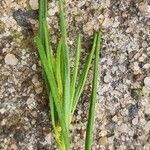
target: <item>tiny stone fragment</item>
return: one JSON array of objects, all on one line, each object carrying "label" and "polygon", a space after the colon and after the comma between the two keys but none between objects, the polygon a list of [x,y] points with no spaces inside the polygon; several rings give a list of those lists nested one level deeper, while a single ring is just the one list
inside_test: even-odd
[{"label": "tiny stone fragment", "polygon": [[138,123],[138,118],[137,117],[133,119],[132,122],[133,125],[137,125]]},{"label": "tiny stone fragment", "polygon": [[150,131],[150,122],[146,122],[148,123],[144,126],[145,131],[148,132]]},{"label": "tiny stone fragment", "polygon": [[142,90],[143,95],[145,96],[149,96],[150,94],[150,87],[146,87],[144,86]]},{"label": "tiny stone fragment", "polygon": [[15,56],[15,55],[8,53],[5,57],[5,63],[8,65],[17,65],[18,61],[18,60]]},{"label": "tiny stone fragment", "polygon": [[43,89],[43,87],[39,86],[40,87],[35,87],[35,92],[38,94],[42,93]]},{"label": "tiny stone fragment", "polygon": [[103,137],[107,135],[107,131],[106,130],[102,130],[100,133],[100,137],[101,136]]},{"label": "tiny stone fragment", "polygon": [[38,9],[38,0],[30,0],[29,3],[32,9],[34,10]]},{"label": "tiny stone fragment", "polygon": [[150,87],[150,77],[146,77],[144,80],[144,84],[146,87]]},{"label": "tiny stone fragment", "polygon": [[147,104],[145,107],[145,112],[146,114],[150,114],[150,104]]},{"label": "tiny stone fragment", "polygon": [[18,150],[18,148],[16,144],[14,143],[8,146],[8,150]]},{"label": "tiny stone fragment", "polygon": [[116,115],[111,119],[115,122],[117,122],[118,119]]},{"label": "tiny stone fragment", "polygon": [[51,133],[50,133],[46,135],[45,139],[49,144],[51,141]]},{"label": "tiny stone fragment", "polygon": [[118,129],[120,132],[127,133],[129,132],[129,128],[127,124],[122,124]]},{"label": "tiny stone fragment", "polygon": [[149,69],[150,68],[150,64],[148,63],[147,63],[142,67],[145,69]]},{"label": "tiny stone fragment", "polygon": [[99,145],[107,145],[108,141],[107,137],[105,135],[103,138],[102,136],[99,140]]},{"label": "tiny stone fragment", "polygon": [[110,82],[112,78],[110,74],[106,74],[104,77],[104,81],[105,83],[109,83]]},{"label": "tiny stone fragment", "polygon": [[138,104],[132,105],[134,104],[131,104],[128,109],[128,115],[130,120],[131,118],[131,120],[137,115],[139,108],[138,109]]}]

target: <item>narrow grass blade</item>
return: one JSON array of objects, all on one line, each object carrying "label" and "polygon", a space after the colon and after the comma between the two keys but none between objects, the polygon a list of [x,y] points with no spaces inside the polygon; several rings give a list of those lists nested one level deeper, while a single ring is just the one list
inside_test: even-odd
[{"label": "narrow grass blade", "polygon": [[52,123],[53,128],[55,128],[55,123],[57,120],[58,119],[57,114],[55,107],[53,98],[51,93],[50,92],[50,86],[48,80],[46,76],[46,73],[43,71],[44,74],[43,75],[46,86],[47,92],[48,90],[49,102],[50,112]]},{"label": "narrow grass blade", "polygon": [[91,150],[93,135],[94,117],[95,113],[95,109],[96,101],[97,89],[98,73],[99,73],[98,69],[99,59],[99,55],[101,40],[101,35],[102,34],[98,33],[98,36],[96,44],[95,58],[94,67],[93,79],[92,88],[92,92],[91,96],[90,105],[88,117],[88,121],[86,131],[85,147],[85,150]]},{"label": "narrow grass blade", "polygon": [[44,38],[45,44],[46,54],[48,62],[52,61],[51,62],[53,70],[55,69],[55,68],[54,64],[55,60],[53,53],[52,48],[50,44],[50,41],[48,27],[47,22],[45,19],[43,22],[43,26]]},{"label": "narrow grass blade", "polygon": [[41,38],[36,37],[35,39],[37,46],[39,54],[43,67],[44,70],[49,84],[50,86],[51,91],[54,101],[60,122],[61,128],[62,128],[62,132],[64,139],[65,145],[67,150],[70,150],[70,140],[68,130],[65,123],[65,118],[63,114],[62,108],[60,103],[58,94],[57,90],[57,86],[54,75],[52,71],[52,66],[50,65],[48,65],[48,63],[45,52],[44,53],[44,48],[40,39]]},{"label": "narrow grass blade", "polygon": [[76,54],[75,63],[74,67],[73,74],[71,82],[71,95],[70,93],[71,97],[71,108],[72,110],[72,106],[74,95],[77,82],[78,69],[79,65],[80,56],[81,50],[81,37],[82,36],[78,35],[77,42]]},{"label": "narrow grass blade", "polygon": [[49,102],[50,112],[52,124],[53,128],[55,128],[55,124],[56,120],[55,115],[54,105],[54,101],[52,96],[50,92],[49,95]]},{"label": "narrow grass blade", "polygon": [[54,129],[55,127],[55,123],[56,121],[54,120],[57,120],[56,115],[56,111],[54,107],[56,107],[54,105],[53,98],[50,92],[50,86],[48,82],[48,80],[44,71],[44,75],[43,75],[46,86],[47,92],[48,90],[49,102],[49,106],[51,111],[50,112],[52,123]]},{"label": "narrow grass blade", "polygon": [[79,82],[76,89],[73,103],[72,110],[72,116],[75,110],[80,96],[83,90],[84,84],[85,86],[85,82],[87,78],[87,77],[91,62],[92,62],[92,60],[95,50],[97,38],[97,34],[94,35],[94,40],[92,49],[90,54],[87,58],[83,69],[80,77]]},{"label": "narrow grass blade", "polygon": [[39,0],[39,36],[41,40],[43,45],[45,45],[44,34],[43,30],[44,31],[43,25],[43,21],[46,20],[47,12],[47,0]]},{"label": "narrow grass blade", "polygon": [[66,51],[64,47],[62,45],[63,57],[63,62],[64,66],[63,70],[64,68],[63,72],[64,72],[63,76],[64,80],[63,78],[64,84],[63,83],[64,87],[63,85],[64,96],[63,94],[64,98],[64,105],[65,121],[67,126],[69,122],[68,114],[69,116],[70,112],[70,69],[69,65],[68,56],[66,55]]},{"label": "narrow grass blade", "polygon": [[56,72],[55,70],[56,74],[56,78],[58,87],[58,91],[60,98],[62,104],[63,91],[63,87],[61,73],[61,54],[62,44],[62,40],[61,38],[58,44],[56,56]]},{"label": "narrow grass blade", "polygon": [[59,0],[58,5],[59,3],[59,11],[60,23],[61,35],[63,39],[66,43],[65,43],[67,46],[67,26],[65,18],[64,9],[63,1],[61,0]]},{"label": "narrow grass blade", "polygon": [[50,44],[49,35],[48,27],[47,22],[45,19],[43,22],[43,28],[45,43],[46,53],[47,59],[49,62],[52,61],[52,49]]},{"label": "narrow grass blade", "polygon": [[[48,65],[51,65],[52,63],[52,67],[54,71],[54,59],[55,59],[53,55],[52,49],[50,43],[49,34],[47,22],[45,19],[43,22],[43,31],[44,35],[45,47],[46,55],[48,63]],[[55,123],[57,120],[57,114],[55,106],[53,101],[54,101],[51,93],[50,92],[50,88],[48,88],[49,101],[50,111],[51,117],[53,128],[55,128]],[[46,80],[46,84],[48,84],[47,79]]]},{"label": "narrow grass blade", "polygon": [[63,72],[63,82],[64,88],[63,86],[64,92],[64,106],[65,120],[67,127],[69,123],[68,115],[70,114],[70,68],[69,55],[69,51],[67,43],[67,32],[66,25],[67,27],[65,19],[64,10],[63,1],[61,0],[59,0],[59,11],[60,21],[60,25],[62,41],[62,54],[63,52],[62,57],[63,55],[62,60],[64,66],[63,67],[64,71]]}]

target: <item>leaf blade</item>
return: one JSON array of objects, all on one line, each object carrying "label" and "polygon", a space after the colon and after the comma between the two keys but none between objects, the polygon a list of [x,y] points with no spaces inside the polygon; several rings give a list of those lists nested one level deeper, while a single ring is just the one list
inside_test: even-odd
[{"label": "leaf blade", "polygon": [[75,60],[75,64],[74,68],[73,73],[71,84],[71,92],[70,90],[71,94],[70,93],[71,96],[71,108],[72,110],[72,105],[75,92],[76,85],[77,81],[78,70],[80,57],[81,51],[81,36],[79,35],[78,34],[77,41],[76,56]]},{"label": "leaf blade", "polygon": [[54,58],[53,53],[50,43],[50,41],[49,34],[47,22],[45,19],[43,22],[43,30],[44,34],[45,44],[46,54],[48,61],[52,61],[54,59],[53,56]]},{"label": "leaf blade", "polygon": [[70,142],[68,130],[65,123],[65,118],[63,114],[61,105],[59,101],[57,90],[57,87],[54,75],[52,71],[52,67],[50,64],[49,66],[46,58],[46,55],[44,51],[44,47],[42,46],[42,42],[41,42],[39,37],[36,37],[35,39],[37,46],[39,54],[43,67],[44,70],[46,74],[48,81],[48,82],[50,86],[51,92],[54,99],[54,104],[55,104],[58,115],[62,129],[62,133],[63,135],[66,148],[67,149],[69,150],[70,148]]},{"label": "leaf blade", "polygon": [[63,68],[64,72],[63,70],[63,83],[64,87],[63,85],[64,95],[64,105],[65,121],[67,126],[69,126],[69,123],[68,114],[70,114],[70,70],[69,53],[69,49],[67,43],[67,27],[65,18],[63,2],[62,0],[59,0],[58,5],[59,3],[59,12],[60,22],[60,26],[62,41],[62,56],[63,66],[64,64]]},{"label": "leaf blade", "polygon": [[76,108],[77,104],[78,101],[81,94],[83,90],[83,88],[85,84],[85,83],[88,73],[90,67],[90,63],[91,64],[95,49],[97,38],[97,34],[95,34],[94,39],[93,46],[90,54],[87,58],[83,69],[79,80],[78,86],[77,86],[75,94],[74,99],[72,110],[72,116]]},{"label": "leaf blade", "polygon": [[43,21],[46,20],[47,14],[47,0],[39,0],[39,33],[38,33],[43,45],[45,45],[44,33],[43,30],[44,30],[43,27]]},{"label": "leaf blade", "polygon": [[61,99],[62,101],[63,93],[63,86],[62,82],[61,69],[61,52],[62,44],[62,40],[61,38],[58,44],[56,56],[56,78],[58,86],[58,91]]},{"label": "leaf blade", "polygon": [[91,150],[93,136],[92,132],[93,134],[94,120],[95,108],[97,100],[96,101],[97,89],[98,74],[99,70],[98,68],[99,62],[99,55],[101,40],[101,35],[102,34],[98,33],[98,36],[96,44],[95,56],[94,69],[93,77],[92,90],[91,98],[90,102],[90,106],[88,116],[88,121],[86,131],[85,147],[85,150]]}]

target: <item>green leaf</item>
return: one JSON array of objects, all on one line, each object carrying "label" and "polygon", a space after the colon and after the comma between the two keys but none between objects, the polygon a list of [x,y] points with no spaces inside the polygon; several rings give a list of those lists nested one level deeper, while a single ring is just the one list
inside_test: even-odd
[{"label": "green leaf", "polygon": [[39,0],[39,36],[41,40],[43,45],[45,45],[44,34],[44,33],[43,30],[44,32],[43,21],[47,20],[46,19],[47,15],[47,0]]},{"label": "green leaf", "polygon": [[64,10],[63,1],[61,0],[59,0],[59,11],[60,21],[60,25],[62,41],[62,55],[63,71],[63,82],[64,88],[63,86],[64,94],[64,102],[63,107],[64,105],[65,121],[67,126],[69,126],[69,123],[70,119],[69,121],[68,116],[70,113],[70,68],[69,55],[69,51],[67,43],[67,32],[66,25],[67,27],[65,19]]},{"label": "green leaf", "polygon": [[75,63],[74,67],[73,74],[71,82],[71,95],[70,93],[71,97],[71,110],[72,108],[73,100],[75,92],[77,81],[78,70],[80,57],[81,49],[81,37],[79,34],[77,38],[77,43],[76,54]]},{"label": "green leaf", "polygon": [[85,147],[85,150],[91,150],[93,135],[94,118],[95,114],[95,107],[97,100],[96,95],[97,97],[97,84],[99,72],[98,69],[99,71],[98,67],[99,63],[99,55],[101,40],[101,35],[99,32],[98,35],[96,45],[95,58],[94,65],[93,80],[92,87],[92,91],[90,103],[89,113],[88,117],[88,121],[86,131]]},{"label": "green leaf", "polygon": [[[49,66],[52,65],[53,73],[54,71],[54,61],[55,59],[53,55],[52,48],[51,49],[49,34],[48,27],[46,19],[43,21],[43,31],[42,31],[44,35],[45,47],[46,54],[47,60]],[[52,123],[52,124],[55,129],[55,123],[57,120],[57,114],[55,106],[53,101],[54,101],[52,96],[51,93],[50,88],[48,88],[49,101],[50,111]],[[45,82],[46,80],[46,84],[48,84],[48,82],[46,78]],[[46,85],[48,86],[50,85]]]},{"label": "green leaf", "polygon": [[62,0],[59,0],[58,4],[59,6],[59,11],[60,25],[61,34],[62,38],[65,42],[65,45],[67,45],[67,26],[65,18],[64,9],[64,5]]},{"label": "green leaf", "polygon": [[49,104],[51,117],[53,128],[55,128],[56,119],[55,118],[55,110],[53,109],[55,109],[53,97],[52,96],[50,92],[49,95]]},{"label": "green leaf", "polygon": [[52,48],[50,44],[50,40],[48,28],[47,22],[45,19],[43,22],[43,29],[44,35],[45,47],[47,59],[50,64],[51,61],[53,72],[55,68],[54,64],[55,60],[53,53]]},{"label": "green leaf", "polygon": [[56,78],[58,87],[58,91],[60,98],[60,99],[62,103],[63,93],[63,87],[62,83],[61,68],[61,54],[62,44],[62,40],[61,38],[58,44],[56,56]]},{"label": "green leaf", "polygon": [[94,37],[94,40],[92,49],[90,55],[87,57],[84,67],[80,76],[79,82],[76,89],[73,103],[72,110],[72,116],[75,110],[79,99],[83,90],[83,88],[85,84],[87,77],[91,62],[92,62],[92,60],[95,50],[97,38],[97,32]]},{"label": "green leaf", "polygon": [[70,142],[69,133],[65,123],[65,117],[63,111],[63,110],[60,103],[57,89],[57,85],[55,79],[52,69],[52,65],[48,65],[48,63],[45,52],[44,53],[44,48],[41,41],[39,37],[36,37],[35,39],[37,46],[38,50],[42,65],[46,75],[47,79],[48,82],[50,86],[51,92],[58,115],[60,123],[62,129],[62,133],[63,135],[66,148],[68,150],[70,149]]}]

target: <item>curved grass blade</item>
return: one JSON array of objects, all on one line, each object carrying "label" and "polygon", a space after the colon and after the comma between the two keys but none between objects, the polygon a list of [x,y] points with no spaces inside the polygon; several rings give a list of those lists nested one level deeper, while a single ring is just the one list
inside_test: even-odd
[{"label": "curved grass blade", "polygon": [[99,55],[101,40],[101,35],[102,34],[98,33],[98,36],[96,44],[95,58],[94,65],[93,81],[92,86],[92,92],[90,101],[90,105],[88,117],[88,121],[86,131],[85,147],[85,150],[91,150],[93,135],[94,118],[95,112],[95,107],[96,103],[97,99],[96,101],[97,89],[98,73],[99,73],[98,69],[99,59]]},{"label": "curved grass blade", "polygon": [[59,119],[62,130],[62,133],[64,138],[65,146],[67,150],[70,150],[70,140],[68,130],[65,123],[65,118],[63,114],[63,110],[60,103],[58,94],[57,90],[57,86],[54,75],[52,69],[52,65],[48,65],[48,63],[45,52],[44,53],[44,48],[41,41],[39,37],[36,37],[35,39],[37,46],[39,54],[43,67],[44,70],[47,78],[48,83],[49,83],[52,95],[54,100],[54,104],[55,104]]},{"label": "curved grass blade", "polygon": [[87,78],[87,77],[91,62],[92,62],[92,60],[95,50],[97,38],[97,32],[94,36],[94,40],[92,49],[90,54],[87,58],[83,69],[80,77],[79,82],[76,89],[73,103],[72,110],[72,116],[75,110],[80,96],[83,90],[84,84],[85,86],[85,82]]},{"label": "curved grass blade", "polygon": [[72,108],[73,100],[75,92],[76,84],[77,84],[77,80],[78,70],[80,57],[81,51],[81,37],[79,34],[77,38],[77,43],[76,54],[75,63],[74,67],[73,74],[71,82],[71,92],[70,90],[71,94],[70,93],[71,96],[71,110]]},{"label": "curved grass blade", "polygon": [[43,28],[45,43],[46,53],[48,61],[50,62],[51,60],[52,64],[54,62],[54,58],[52,48],[50,44],[50,41],[48,27],[47,22],[45,19],[43,22]]}]

